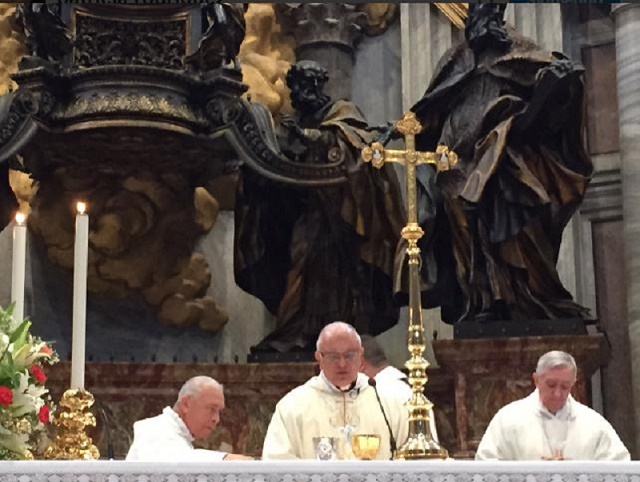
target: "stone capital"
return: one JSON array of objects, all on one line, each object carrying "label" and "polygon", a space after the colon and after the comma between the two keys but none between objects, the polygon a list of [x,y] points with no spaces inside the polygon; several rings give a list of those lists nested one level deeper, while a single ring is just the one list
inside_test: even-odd
[{"label": "stone capital", "polygon": [[296,4],[286,3],[277,5],[277,10],[280,15],[284,29],[295,36],[298,49],[302,49],[320,44],[327,45],[332,45],[346,51],[352,52],[363,34],[363,28],[366,24],[366,14],[357,10],[355,5],[332,3],[300,3]]},{"label": "stone capital", "polygon": [[627,10],[640,7],[640,4],[636,3],[618,3],[616,4],[612,4],[611,7],[611,13],[615,16]]}]

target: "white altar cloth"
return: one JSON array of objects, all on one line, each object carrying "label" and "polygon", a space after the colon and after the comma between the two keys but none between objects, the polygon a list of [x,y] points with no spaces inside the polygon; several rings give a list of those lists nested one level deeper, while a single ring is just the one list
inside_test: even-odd
[{"label": "white altar cloth", "polygon": [[541,461],[525,462],[449,461],[234,461],[212,463],[151,463],[116,461],[64,461],[0,462],[0,482],[640,482],[640,462],[574,462],[570,461],[550,462]]}]

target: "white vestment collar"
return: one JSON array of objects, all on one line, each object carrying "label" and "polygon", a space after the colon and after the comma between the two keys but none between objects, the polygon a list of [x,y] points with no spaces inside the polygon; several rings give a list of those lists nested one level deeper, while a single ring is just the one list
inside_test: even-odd
[{"label": "white vestment collar", "polygon": [[400,370],[390,365],[378,372],[375,376],[376,381],[397,380],[408,382],[408,378],[406,374]]},{"label": "white vestment collar", "polygon": [[555,414],[549,411],[541,402],[540,397],[539,390],[536,388],[534,392],[529,397],[533,399],[532,402],[534,402],[537,409],[537,413],[542,417],[550,419],[554,419],[564,421],[568,421],[574,418],[572,411],[572,406],[574,402],[573,396],[569,395],[566,402],[561,409],[556,412]]},{"label": "white vestment collar", "polygon": [[330,392],[339,393],[349,393],[354,391],[358,392],[364,387],[368,386],[368,377],[362,373],[358,373],[355,383],[352,383],[353,386],[350,389],[346,390],[341,389],[328,380],[326,376],[322,370],[319,376],[322,381],[323,381],[325,386]]},{"label": "white vestment collar", "polygon": [[195,440],[193,436],[182,419],[180,417],[171,407],[168,406],[163,409],[163,414],[171,419],[172,422],[176,425],[181,436],[182,436],[189,441],[192,442]]}]

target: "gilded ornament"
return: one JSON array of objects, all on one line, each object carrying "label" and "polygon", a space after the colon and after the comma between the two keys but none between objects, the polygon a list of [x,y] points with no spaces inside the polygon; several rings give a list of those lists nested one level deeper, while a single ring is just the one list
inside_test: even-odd
[{"label": "gilded ornament", "polygon": [[458,157],[456,153],[452,151],[450,151],[446,145],[441,144],[436,147],[436,154],[437,158],[436,167],[439,172],[444,171],[448,171],[452,167],[456,165],[458,161]]},{"label": "gilded ornament", "polygon": [[454,26],[460,29],[464,28],[466,19],[468,15],[468,3],[435,3],[434,5],[447,17]]},{"label": "gilded ornament", "polygon": [[72,99],[63,111],[57,114],[58,117],[69,119],[97,114],[129,113],[154,115],[193,123],[198,121],[186,102],[179,100],[172,96],[157,94],[153,95],[135,92],[111,92],[109,93],[95,93],[89,97],[77,96]]},{"label": "gilded ornament", "polygon": [[429,363],[423,356],[426,346],[422,313],[419,272],[421,263],[420,250],[417,243],[425,233],[417,221],[416,164],[436,164],[438,170],[446,170],[457,161],[457,156],[444,145],[438,146],[436,152],[425,152],[415,151],[415,135],[419,134],[422,128],[414,113],[409,111],[395,124],[395,129],[405,136],[406,150],[386,149],[378,142],[362,149],[361,155],[365,162],[370,162],[378,168],[388,162],[398,163],[406,167],[406,183],[408,222],[401,232],[402,237],[407,241],[406,253],[408,258],[409,274],[409,321],[407,346],[411,358],[404,364],[409,371],[409,382],[414,392],[408,404],[409,416],[409,438],[398,450],[394,457],[400,459],[444,459],[448,457],[448,452],[436,442],[431,433],[429,421],[429,412],[433,405],[424,395],[424,387],[428,381],[427,370]]},{"label": "gilded ornament", "polygon": [[86,432],[87,427],[96,425],[95,416],[88,410],[94,404],[94,398],[88,391],[71,389],[65,391],[59,403],[59,411],[53,421],[57,434],[53,442],[47,449],[45,453],[45,458],[63,460],[94,460],[100,457],[99,451]]},{"label": "gilded ornament", "polygon": [[385,163],[385,149],[383,145],[379,142],[375,142],[369,147],[365,147],[362,151],[362,157],[365,162],[371,162],[374,167],[378,169],[382,168]]},{"label": "gilded ornament", "polygon": [[396,129],[402,134],[406,136],[409,135],[416,135],[420,133],[422,129],[422,127],[416,116],[413,112],[409,111],[404,114],[402,119],[396,123]]}]

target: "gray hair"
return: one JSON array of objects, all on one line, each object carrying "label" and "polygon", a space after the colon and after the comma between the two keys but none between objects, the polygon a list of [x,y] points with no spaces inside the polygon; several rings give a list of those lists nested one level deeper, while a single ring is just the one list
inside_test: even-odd
[{"label": "gray hair", "polygon": [[181,388],[178,394],[178,401],[187,396],[197,395],[201,390],[205,386],[213,386],[219,388],[222,392],[223,386],[213,378],[206,376],[195,376],[188,380],[187,380]]},{"label": "gray hair", "polygon": [[379,367],[388,365],[388,360],[384,351],[374,336],[365,334],[361,336],[361,343],[364,350],[363,356],[366,361],[374,367]]},{"label": "gray hair", "polygon": [[569,367],[573,369],[574,373],[577,373],[577,366],[573,356],[565,352],[555,350],[557,351],[550,351],[541,356],[538,361],[535,374],[540,375],[550,369],[564,367]]},{"label": "gray hair", "polygon": [[316,344],[316,350],[320,352],[320,347],[323,342],[329,337],[335,333],[341,332],[353,334],[361,346],[362,344],[360,336],[352,325],[345,322],[339,321],[335,321],[325,326],[321,331],[318,337]]}]

